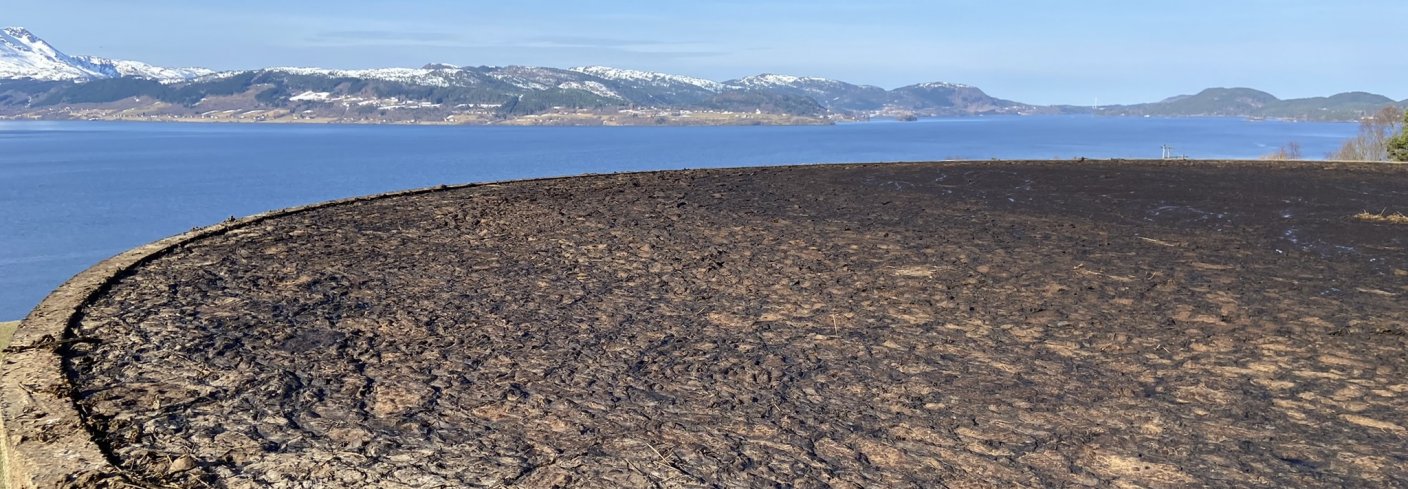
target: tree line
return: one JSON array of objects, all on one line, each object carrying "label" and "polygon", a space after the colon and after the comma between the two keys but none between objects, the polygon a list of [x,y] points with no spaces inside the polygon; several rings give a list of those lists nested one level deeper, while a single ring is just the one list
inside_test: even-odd
[{"label": "tree line", "polygon": [[1408,113],[1395,106],[1387,106],[1372,116],[1361,120],[1358,134],[1347,142],[1338,150],[1330,155],[1330,159],[1339,160],[1368,161],[1393,161],[1408,162]]}]

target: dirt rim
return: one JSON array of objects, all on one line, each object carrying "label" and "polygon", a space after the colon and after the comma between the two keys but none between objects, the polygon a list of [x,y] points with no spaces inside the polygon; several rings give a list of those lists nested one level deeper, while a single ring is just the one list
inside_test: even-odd
[{"label": "dirt rim", "polygon": [[[3,350],[8,347],[15,330],[21,321],[10,321],[8,322],[0,322],[0,361],[3,361],[4,357]],[[7,457],[4,447],[3,441],[0,441],[0,489],[4,489],[10,487],[9,475],[5,469]],[[3,433],[3,422],[0,422],[0,433]],[[0,439],[4,439],[1,435]]]},{"label": "dirt rim", "polygon": [[[490,182],[437,186],[341,199],[276,210],[227,221],[159,240],[121,253],[77,274],[48,295],[18,325],[0,361],[0,447],[0,470],[7,488],[90,486],[121,482],[141,485],[115,466],[94,440],[73,403],[72,387],[63,370],[60,348],[68,341],[70,325],[81,319],[81,309],[114,282],[136,267],[185,245],[267,220],[327,207],[497,183]],[[548,180],[571,177],[523,180]]]},{"label": "dirt rim", "polygon": [[[107,259],[77,274],[48,295],[16,326],[0,360],[0,473],[5,488],[91,486],[118,482],[142,485],[140,481],[129,478],[97,444],[73,402],[73,388],[64,371],[60,349],[69,338],[70,326],[81,320],[81,310],[111,285],[133,269],[182,246],[272,219],[330,207],[479,186],[599,177],[624,174],[652,174],[679,170],[652,171],[579,175],[442,185],[333,200],[260,213],[196,229],[137,247]],[[814,164],[780,166],[771,168],[806,167]]]},{"label": "dirt rim", "polygon": [[[340,205],[486,185],[594,177],[581,176],[435,187],[333,201],[260,214],[196,230],[136,248],[109,259],[75,276],[48,296],[22,323],[5,355],[0,372],[0,427],[4,432],[2,446],[10,487],[55,487],[71,485],[97,485],[128,480],[94,441],[74,404],[71,384],[63,369],[59,348],[72,342],[69,327],[81,319],[81,310],[133,269],[186,245],[271,219]],[[1177,166],[1202,164],[1198,162],[1173,162],[1130,160],[1098,160],[1101,164],[1111,162]],[[1027,163],[1019,161],[968,162],[973,165],[1003,165]],[[1318,165],[1330,169],[1347,163],[1327,162]],[[842,164],[835,167],[853,167],[869,165]],[[1242,164],[1278,164],[1262,162],[1238,162]],[[142,480],[129,480],[141,485]]]}]

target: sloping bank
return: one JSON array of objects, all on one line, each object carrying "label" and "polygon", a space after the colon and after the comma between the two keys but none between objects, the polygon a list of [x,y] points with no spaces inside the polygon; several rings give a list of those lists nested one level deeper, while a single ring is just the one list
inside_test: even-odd
[{"label": "sloping bank", "polygon": [[79,320],[81,309],[113,283],[141,264],[196,241],[220,235],[268,220],[321,208],[476,185],[442,186],[343,199],[258,214],[197,229],[138,247],[108,259],[76,275],[50,294],[19,324],[5,349],[0,374],[0,464],[8,489],[101,485],[126,480],[126,475],[103,453],[73,404],[73,388],[63,371],[61,347],[73,341],[68,327]]}]

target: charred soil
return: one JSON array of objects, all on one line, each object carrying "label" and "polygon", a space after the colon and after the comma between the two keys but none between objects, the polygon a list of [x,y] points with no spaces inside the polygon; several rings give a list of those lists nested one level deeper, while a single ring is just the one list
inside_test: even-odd
[{"label": "charred soil", "polygon": [[83,310],[63,355],[79,409],[102,449],[137,482],[196,487],[408,486],[742,487],[1237,486],[1323,487],[1408,485],[1408,231],[1402,226],[1350,219],[1364,209],[1408,211],[1408,167],[1286,163],[1012,162],[860,165],[666,172],[485,185],[322,208],[265,221],[174,249],[120,279]]}]

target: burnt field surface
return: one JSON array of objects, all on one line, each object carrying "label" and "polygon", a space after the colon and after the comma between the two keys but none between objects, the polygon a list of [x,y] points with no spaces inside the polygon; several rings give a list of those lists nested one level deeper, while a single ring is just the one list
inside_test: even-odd
[{"label": "burnt field surface", "polygon": [[134,483],[193,487],[462,487],[898,487],[1137,486],[1404,487],[1408,475],[1408,226],[1351,220],[1359,211],[1408,211],[1408,168],[1385,165],[1120,161],[891,164],[663,172],[484,185],[319,208],[273,219],[184,245],[136,268],[86,306],[63,353],[76,404],[99,445]]}]

